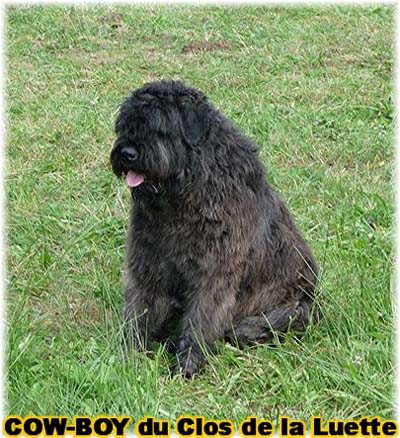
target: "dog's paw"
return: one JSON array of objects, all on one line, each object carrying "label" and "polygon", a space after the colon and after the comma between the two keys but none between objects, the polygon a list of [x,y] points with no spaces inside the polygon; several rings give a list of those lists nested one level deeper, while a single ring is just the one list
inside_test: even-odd
[{"label": "dog's paw", "polygon": [[203,357],[198,355],[191,350],[179,353],[178,353],[176,357],[176,363],[173,369],[172,375],[181,375],[187,379],[193,379],[195,375],[200,371],[201,365],[203,361]]}]

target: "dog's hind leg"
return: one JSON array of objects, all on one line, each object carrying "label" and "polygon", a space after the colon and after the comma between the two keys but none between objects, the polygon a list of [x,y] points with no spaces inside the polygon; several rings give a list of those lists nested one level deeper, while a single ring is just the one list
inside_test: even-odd
[{"label": "dog's hind leg", "polygon": [[304,331],[308,323],[311,309],[312,301],[306,298],[286,303],[276,307],[270,311],[261,314],[256,316],[248,316],[233,324],[233,329],[228,332],[225,337],[230,342],[236,342],[240,345],[244,345],[250,343],[267,343],[272,341],[274,337],[274,333],[283,333],[290,330],[294,332],[300,333]]}]

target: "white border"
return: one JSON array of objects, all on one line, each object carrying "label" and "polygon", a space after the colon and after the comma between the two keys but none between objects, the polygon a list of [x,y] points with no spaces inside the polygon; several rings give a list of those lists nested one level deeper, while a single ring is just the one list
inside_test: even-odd
[{"label": "white border", "polygon": [[130,5],[132,6],[141,4],[156,5],[165,5],[186,4],[192,6],[227,6],[244,5],[249,6],[253,5],[290,6],[301,6],[305,7],[314,5],[315,6],[336,5],[334,6],[345,5],[361,6],[388,5],[396,5],[400,2],[396,0],[380,0],[376,1],[370,0],[360,0],[356,1],[352,0],[266,0],[200,0],[196,1],[186,0],[115,0],[108,1],[100,0],[71,0],[67,1],[59,0],[6,0],[3,4],[10,5],[33,5],[44,4],[65,6],[70,5]]},{"label": "white border", "polygon": [[[396,5],[395,18],[395,62],[394,66],[395,106],[395,171],[393,177],[395,188],[396,215],[394,220],[396,235],[396,257],[394,277],[394,312],[396,333],[395,354],[395,382],[396,388],[394,400],[398,421],[400,417],[400,388],[399,384],[400,376],[399,362],[400,352],[400,319],[398,315],[400,306],[400,271],[399,267],[400,249],[400,197],[399,186],[400,164],[399,152],[400,132],[400,125],[398,116],[400,105],[400,61],[399,57],[400,51],[400,6],[397,0],[374,1],[366,0],[328,0],[324,1],[318,0],[252,0],[248,1],[222,0],[201,0],[197,1],[183,0],[159,0],[155,1],[141,0],[130,1],[126,0],[115,1],[91,0],[74,0],[70,1],[56,0],[12,0],[0,2],[0,88],[1,92],[0,119],[0,142],[2,149],[0,156],[0,252],[0,276],[3,280],[0,286],[0,342],[3,360],[0,364],[0,415],[3,420],[5,412],[4,392],[5,376],[5,349],[6,317],[5,284],[6,244],[5,170],[6,122],[5,112],[6,80],[6,56],[5,52],[6,24],[6,7],[13,5],[58,5],[62,6],[73,5],[135,5],[144,4],[153,5],[157,4],[166,5],[185,4],[193,6],[203,6],[222,5],[226,6],[243,5],[308,6],[350,5],[357,6],[382,5]],[[177,436],[174,432],[170,436]]]},{"label": "white border", "polygon": [[400,302],[400,271],[399,267],[400,245],[400,193],[399,189],[400,175],[400,159],[399,154],[400,130],[399,117],[398,117],[400,105],[400,37],[400,7],[398,3],[397,4],[395,15],[395,59],[393,73],[394,91],[394,103],[395,107],[394,116],[394,136],[395,158],[395,166],[393,178],[393,183],[395,187],[395,212],[394,225],[393,229],[396,233],[395,264],[394,263],[395,270],[393,274],[394,282],[393,288],[394,300],[394,327],[396,331],[395,335],[394,362],[395,371],[394,375],[395,381],[395,390],[394,399],[397,421],[400,417],[400,387],[399,383],[400,377],[399,363],[400,351],[400,320],[399,316]]},{"label": "white border", "polygon": [[5,410],[5,367],[6,349],[5,351],[6,317],[5,305],[6,279],[6,216],[5,193],[5,159],[6,137],[5,97],[6,89],[6,74],[5,51],[5,6],[0,3],[0,143],[1,147],[0,160],[0,279],[4,280],[0,282],[0,334],[1,356],[3,359],[0,364],[0,414],[3,419]]}]

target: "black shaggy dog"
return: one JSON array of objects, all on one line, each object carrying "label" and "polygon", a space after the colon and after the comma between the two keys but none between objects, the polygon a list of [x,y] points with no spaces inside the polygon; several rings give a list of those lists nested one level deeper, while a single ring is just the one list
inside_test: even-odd
[{"label": "black shaggy dog", "polygon": [[264,168],[257,155],[256,146],[214,107],[201,92],[178,81],[161,81],[147,84],[133,93],[122,105],[116,123],[117,140],[111,154],[112,167],[117,176],[125,176],[132,193],[133,203],[126,253],[124,318],[126,322],[128,341],[136,348],[146,348],[149,341],[174,340],[177,360],[176,370],[191,378],[204,360],[204,353],[217,339],[232,339],[240,343],[272,341],[273,331],[303,330],[308,322],[316,285],[317,267],[310,251],[296,228],[286,207],[266,181]]}]

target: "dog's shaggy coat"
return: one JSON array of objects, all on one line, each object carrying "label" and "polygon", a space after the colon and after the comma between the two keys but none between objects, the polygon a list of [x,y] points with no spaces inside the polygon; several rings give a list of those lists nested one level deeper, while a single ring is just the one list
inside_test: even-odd
[{"label": "dog's shaggy coat", "polygon": [[273,331],[303,330],[308,321],[317,277],[317,267],[310,251],[296,228],[286,207],[266,181],[264,168],[258,157],[255,145],[215,108],[201,92],[178,81],[162,81],[147,84],[133,93],[121,106],[116,123],[117,140],[111,154],[112,168],[118,177],[125,175],[132,191],[133,204],[126,250],[124,318],[127,326],[127,340],[137,348],[146,348],[148,341],[174,339],[176,347],[177,369],[189,378],[197,371],[204,358],[204,351],[219,339],[233,339],[241,343],[271,341]]}]

